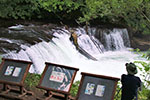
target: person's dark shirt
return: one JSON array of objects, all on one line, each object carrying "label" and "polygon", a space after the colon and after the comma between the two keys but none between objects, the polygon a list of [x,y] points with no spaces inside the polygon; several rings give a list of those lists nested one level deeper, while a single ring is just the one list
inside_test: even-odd
[{"label": "person's dark shirt", "polygon": [[[134,100],[132,99],[137,100],[137,94],[138,89],[141,85],[141,81],[140,78],[133,75],[127,75],[123,74],[121,77],[122,89],[122,93],[121,100]],[[135,98],[136,96],[136,99],[133,98]]]}]

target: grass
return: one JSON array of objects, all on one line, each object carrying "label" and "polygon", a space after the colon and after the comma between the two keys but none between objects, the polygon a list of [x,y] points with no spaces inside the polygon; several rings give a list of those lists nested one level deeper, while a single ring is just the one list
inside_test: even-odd
[{"label": "grass", "polygon": [[28,74],[25,80],[25,86],[29,88],[31,88],[37,86],[41,77],[41,75],[40,74],[28,73]]}]

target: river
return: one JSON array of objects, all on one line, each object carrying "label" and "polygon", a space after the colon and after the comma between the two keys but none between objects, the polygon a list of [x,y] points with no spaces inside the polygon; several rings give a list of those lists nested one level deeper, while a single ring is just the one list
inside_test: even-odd
[{"label": "river", "polygon": [[[138,55],[131,51],[132,49],[130,46],[130,41],[127,30],[125,29],[121,29],[115,28],[112,30],[103,30],[95,28],[89,28],[88,33],[90,34],[88,35],[87,35],[84,28],[83,27],[73,28],[78,35],[79,35],[78,40],[78,45],[95,58],[98,60],[96,61],[95,61],[86,57],[78,51],[69,39],[70,35],[70,32],[63,27],[58,27],[54,29],[44,28],[36,30],[38,29],[33,25],[29,26],[17,25],[18,26],[13,26],[6,29],[8,30],[3,33],[7,33],[8,36],[15,36],[12,38],[8,38],[4,37],[6,34],[3,37],[1,36],[0,40],[9,44],[12,44],[16,46],[16,48],[13,45],[13,50],[9,50],[8,48],[3,48],[2,50],[6,52],[3,55],[3,57],[7,58],[23,60],[32,61],[33,65],[31,66],[30,71],[32,73],[37,73],[41,74],[43,71],[45,67],[45,62],[49,62],[59,64],[65,65],[77,68],[79,68],[79,70],[76,75],[75,80],[80,80],[81,76],[80,73],[83,72],[91,73],[96,74],[103,75],[120,78],[122,74],[126,73],[125,63],[141,60]],[[30,39],[30,43],[28,40],[26,39]]]}]

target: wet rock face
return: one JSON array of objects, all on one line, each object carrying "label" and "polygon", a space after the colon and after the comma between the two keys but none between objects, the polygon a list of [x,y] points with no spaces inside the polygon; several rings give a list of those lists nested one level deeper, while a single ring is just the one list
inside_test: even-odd
[{"label": "wet rock face", "polygon": [[143,32],[138,32],[134,31],[130,28],[128,28],[128,31],[130,38],[131,43],[130,41],[131,45],[131,47],[135,49],[137,49],[137,48],[141,50],[142,51],[146,51],[150,49],[150,34],[145,34],[145,35],[141,33]]},{"label": "wet rock face", "polygon": [[142,51],[148,51],[146,50],[150,49],[150,35],[147,35],[143,36],[141,38],[139,37],[132,37],[131,42],[131,44],[132,48],[136,49],[137,48],[141,50]]},{"label": "wet rock face", "polygon": [[[53,36],[53,32],[51,30],[50,32],[51,28],[51,26],[50,28],[47,24],[47,26],[24,26],[20,25],[11,27],[4,28],[0,28],[0,53],[6,53],[10,51],[16,51],[16,52],[23,48],[25,46],[30,46],[43,41],[43,40],[46,41],[50,41]],[[23,44],[24,46],[22,46]]]},{"label": "wet rock face", "polygon": [[0,47],[1,45],[0,52],[3,53],[7,53],[9,51],[15,51],[13,50],[18,51],[22,48],[20,46],[14,43],[10,43],[5,41],[0,41]]}]

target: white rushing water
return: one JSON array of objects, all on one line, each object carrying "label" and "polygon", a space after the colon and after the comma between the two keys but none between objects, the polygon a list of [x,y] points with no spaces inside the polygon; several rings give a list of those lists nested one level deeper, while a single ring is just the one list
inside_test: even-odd
[{"label": "white rushing water", "polygon": [[[80,80],[81,76],[80,73],[83,72],[91,73],[96,74],[103,75],[120,78],[122,73],[126,73],[125,67],[125,63],[131,62],[137,60],[139,60],[137,55],[132,52],[128,51],[130,49],[125,46],[124,42],[128,42],[129,44],[129,38],[127,35],[125,40],[122,34],[125,30],[121,31],[120,29],[116,29],[112,31],[112,34],[107,35],[109,34],[104,33],[105,38],[106,42],[106,45],[107,51],[104,47],[96,38],[92,36],[86,35],[83,29],[78,28],[75,32],[79,35],[81,34],[78,39],[78,42],[80,46],[81,47],[90,54],[97,59],[98,59],[98,61],[94,61],[87,58],[78,52],[75,47],[70,41],[69,39],[70,35],[68,31],[66,30],[63,31],[59,30],[55,30],[54,34],[53,35],[57,38],[53,38],[51,42],[46,42],[44,41],[30,47],[28,47],[23,45],[21,46],[25,48],[18,53],[15,53],[11,52],[4,56],[10,58],[24,60],[32,61],[34,65],[30,68],[30,72],[33,73],[42,73],[45,67],[45,62],[49,62],[59,64],[65,65],[77,68],[79,68],[79,70],[77,73],[75,80]],[[114,44],[113,45],[117,48],[113,51],[111,51],[110,45]]]}]

